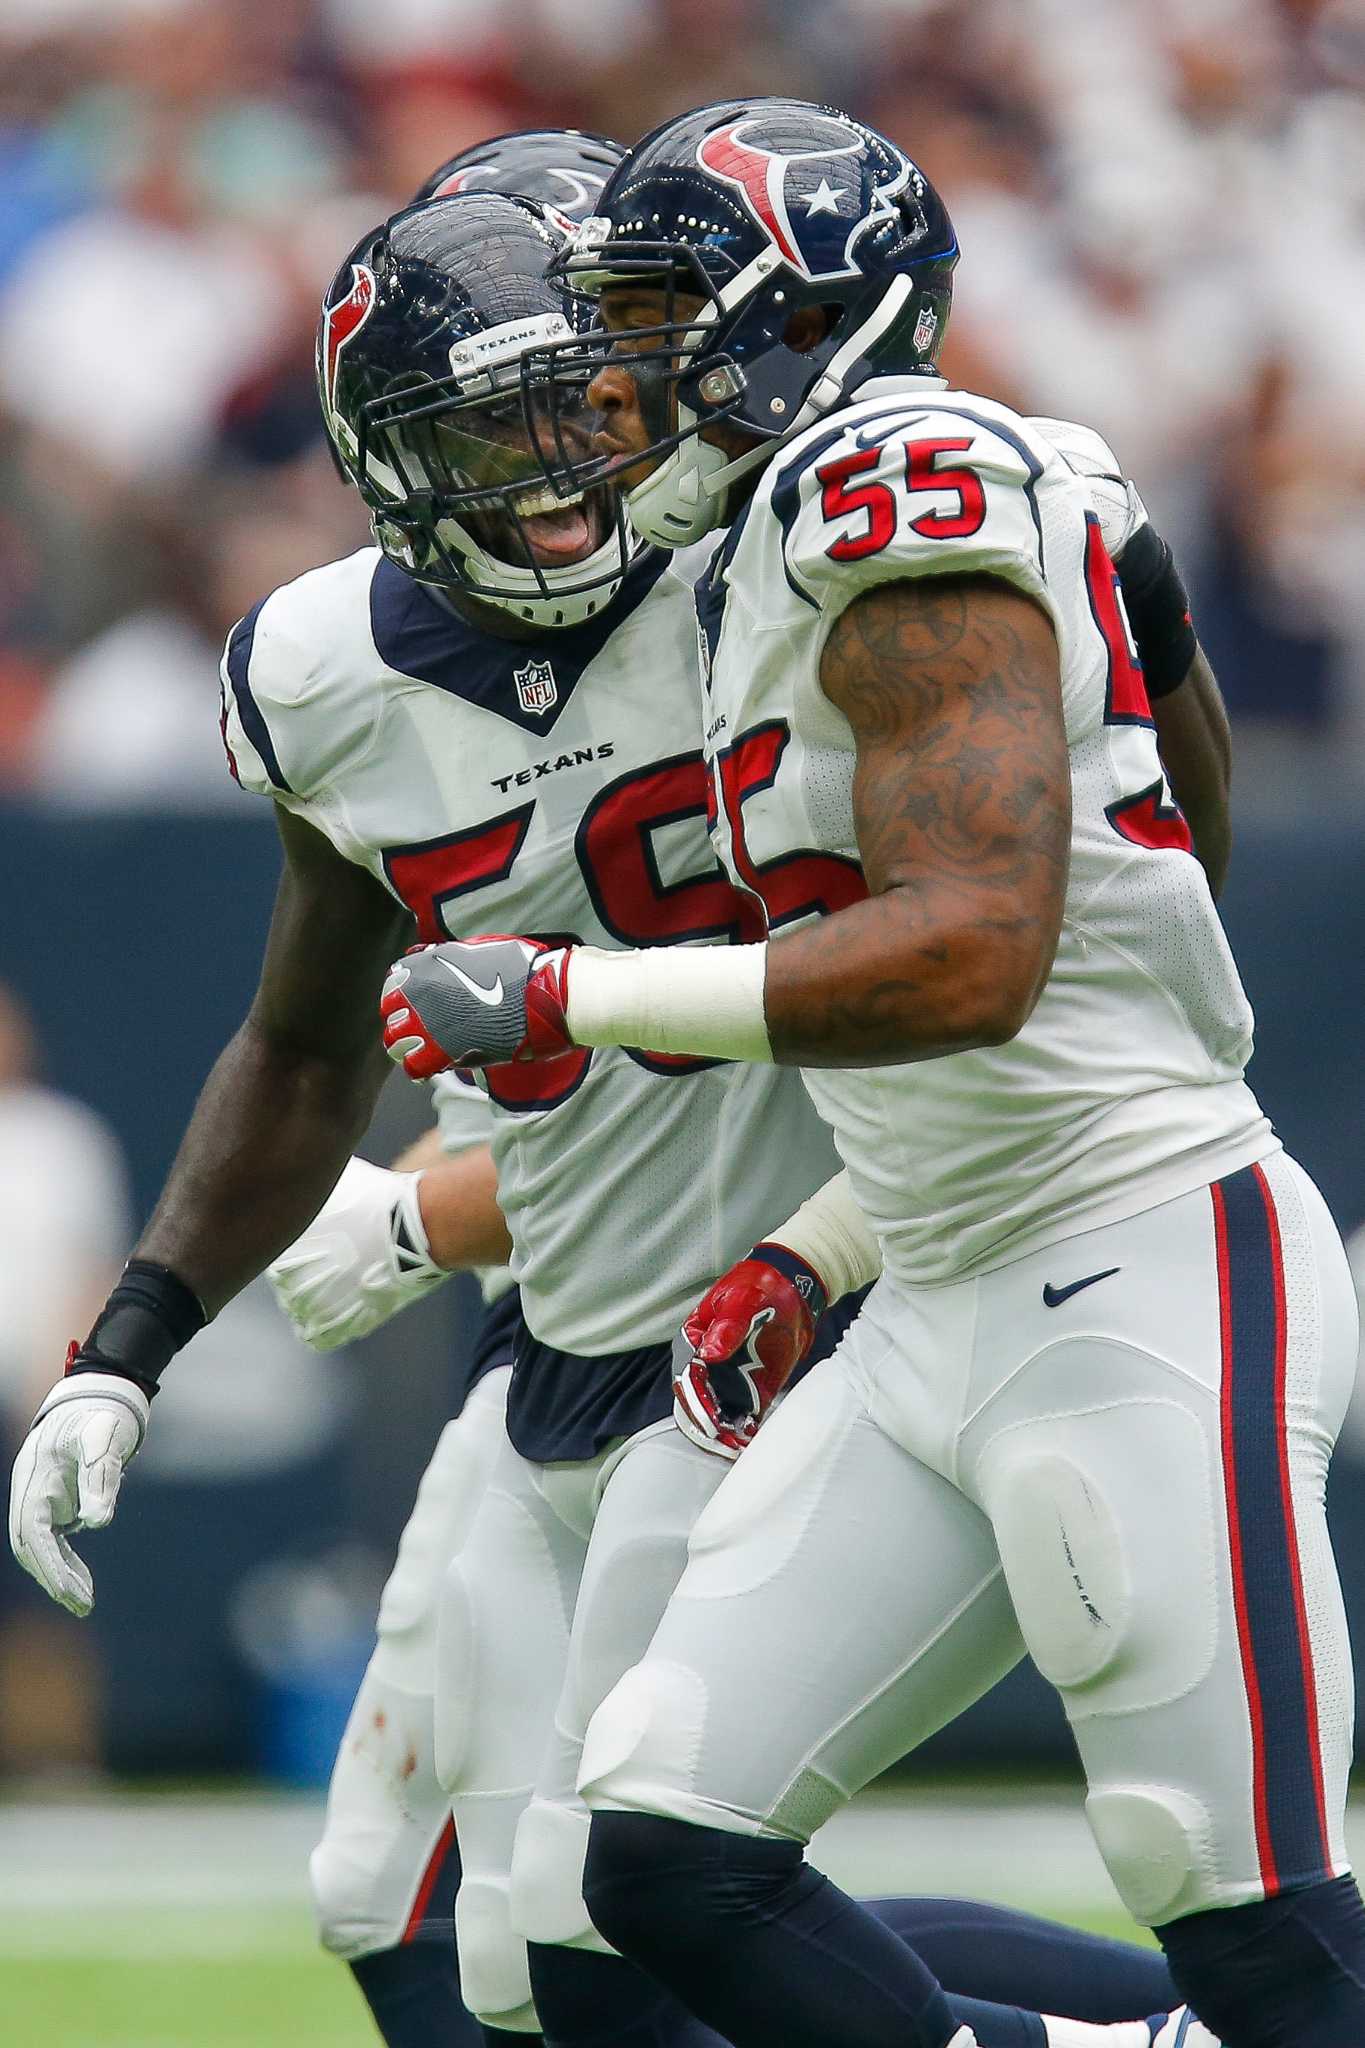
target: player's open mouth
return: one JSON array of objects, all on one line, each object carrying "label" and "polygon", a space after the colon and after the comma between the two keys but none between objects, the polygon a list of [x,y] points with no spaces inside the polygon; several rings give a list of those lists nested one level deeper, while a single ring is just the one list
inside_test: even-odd
[{"label": "player's open mouth", "polygon": [[587,558],[603,544],[607,520],[604,493],[595,489],[568,500],[561,498],[548,488],[525,493],[515,500],[515,507],[525,539],[541,566],[555,567],[572,564]]}]

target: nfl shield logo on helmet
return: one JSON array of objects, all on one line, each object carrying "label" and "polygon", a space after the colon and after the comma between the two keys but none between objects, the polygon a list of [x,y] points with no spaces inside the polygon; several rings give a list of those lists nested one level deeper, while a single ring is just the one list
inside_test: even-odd
[{"label": "nfl shield logo on helmet", "polygon": [[536,659],[513,673],[520,707],[528,713],[542,715],[558,701],[558,692],[550,662]]}]

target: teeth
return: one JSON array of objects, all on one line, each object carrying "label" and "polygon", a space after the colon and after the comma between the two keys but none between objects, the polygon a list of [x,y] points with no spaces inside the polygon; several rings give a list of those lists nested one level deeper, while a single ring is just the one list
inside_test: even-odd
[{"label": "teeth", "polygon": [[537,492],[523,494],[513,501],[517,513],[524,517],[532,517],[547,513],[569,509],[582,503],[587,492],[582,492],[572,497],[560,497],[551,489],[547,487]]}]

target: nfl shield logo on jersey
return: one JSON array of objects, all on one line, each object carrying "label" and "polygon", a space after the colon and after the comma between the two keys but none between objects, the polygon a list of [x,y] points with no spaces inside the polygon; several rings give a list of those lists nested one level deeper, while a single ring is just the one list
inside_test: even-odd
[{"label": "nfl shield logo on jersey", "polygon": [[550,662],[536,659],[517,671],[513,671],[519,702],[525,712],[541,715],[558,701],[558,692]]}]

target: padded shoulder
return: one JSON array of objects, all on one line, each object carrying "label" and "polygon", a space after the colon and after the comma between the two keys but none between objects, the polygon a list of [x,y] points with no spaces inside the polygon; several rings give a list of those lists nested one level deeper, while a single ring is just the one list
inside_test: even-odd
[{"label": "padded shoulder", "polygon": [[309,572],[271,593],[231,628],[222,657],[223,733],[233,771],[244,786],[270,796],[305,800],[329,781],[346,759],[368,746],[380,709],[379,672],[369,621],[369,590],[380,552],[370,548]]},{"label": "padded shoulder", "polygon": [[770,503],[783,532],[784,568],[790,588],[833,617],[861,591],[883,582],[919,575],[988,573],[1005,577],[1048,605],[1038,493],[1053,451],[1008,409],[956,394],[933,394],[919,404],[912,395],[863,403],[799,439],[772,467]]},{"label": "padded shoulder", "polygon": [[1125,477],[1111,447],[1094,429],[1072,422],[1043,417],[1031,417],[1028,426],[1043,436],[1087,487],[1110,558],[1116,562],[1136,530],[1148,521],[1147,509],[1133,484]]}]

